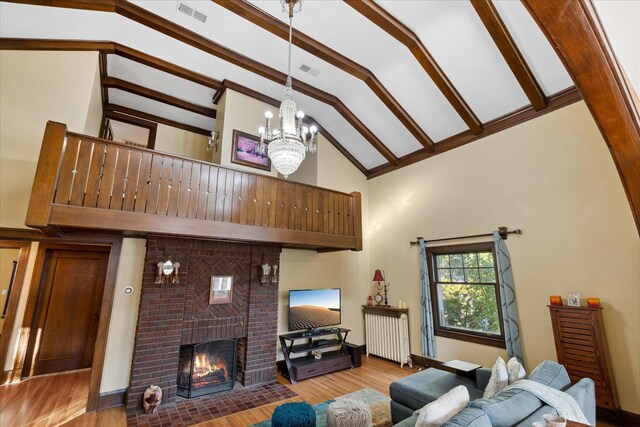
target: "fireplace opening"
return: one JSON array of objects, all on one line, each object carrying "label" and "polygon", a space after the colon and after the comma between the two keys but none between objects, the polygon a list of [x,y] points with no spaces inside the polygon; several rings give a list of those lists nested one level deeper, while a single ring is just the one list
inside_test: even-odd
[{"label": "fireplace opening", "polygon": [[177,383],[177,394],[184,397],[191,398],[233,389],[235,381],[236,369],[236,340],[218,340],[204,343],[180,346]]}]

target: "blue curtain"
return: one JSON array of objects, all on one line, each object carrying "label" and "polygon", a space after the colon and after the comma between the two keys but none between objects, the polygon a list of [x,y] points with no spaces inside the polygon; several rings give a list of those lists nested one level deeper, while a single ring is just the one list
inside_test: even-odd
[{"label": "blue curtain", "polygon": [[515,296],[515,289],[509,251],[505,242],[496,229],[493,234],[499,278],[499,286],[506,345],[507,354],[509,358],[514,357],[524,366],[524,362],[521,348],[520,331],[516,301]]},{"label": "blue curtain", "polygon": [[421,279],[422,296],[421,300],[422,308],[422,328],[421,326],[422,338],[421,342],[422,348],[422,355],[433,358],[435,356],[434,335],[433,318],[430,287],[429,274],[427,264],[426,244],[424,239],[419,239],[420,253]]}]

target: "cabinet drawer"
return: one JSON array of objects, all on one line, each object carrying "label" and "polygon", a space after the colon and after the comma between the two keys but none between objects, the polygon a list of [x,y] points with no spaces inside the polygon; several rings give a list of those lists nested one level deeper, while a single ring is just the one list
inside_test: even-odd
[{"label": "cabinet drawer", "polygon": [[614,400],[610,394],[608,393],[596,393],[596,405],[599,407],[610,409],[617,409]]},{"label": "cabinet drawer", "polygon": [[296,379],[300,379],[305,378],[321,374],[325,372],[324,365],[323,361],[318,363],[303,365],[294,367]]},{"label": "cabinet drawer", "polygon": [[327,360],[324,362],[325,366],[325,370],[328,372],[347,368],[351,366],[351,355],[344,355]]}]

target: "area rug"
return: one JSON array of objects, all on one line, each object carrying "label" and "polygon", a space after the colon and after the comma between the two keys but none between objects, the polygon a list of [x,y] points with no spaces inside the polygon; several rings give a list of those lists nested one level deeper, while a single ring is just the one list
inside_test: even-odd
[{"label": "area rug", "polygon": [[[313,408],[316,413],[316,427],[326,427],[326,416],[329,405],[336,400],[346,398],[358,400],[363,402],[370,408],[372,415],[372,421],[373,427],[387,427],[392,426],[390,407],[390,397],[370,388],[365,388],[360,390],[329,400],[313,405]],[[256,424],[250,427],[269,427],[271,423],[270,419]]]}]

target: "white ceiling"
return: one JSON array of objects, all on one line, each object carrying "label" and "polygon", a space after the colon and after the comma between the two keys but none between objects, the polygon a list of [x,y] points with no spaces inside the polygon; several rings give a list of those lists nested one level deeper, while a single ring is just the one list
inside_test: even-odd
[{"label": "white ceiling", "polygon": [[[528,100],[470,3],[466,1],[443,1],[385,0],[378,3],[417,34],[461,95],[482,122],[487,122],[530,104]],[[468,129],[407,48],[341,0],[304,1],[302,12],[294,17],[294,27],[372,71],[381,82],[433,141],[437,142]],[[274,82],[114,13],[45,7],[0,2],[0,33],[1,37],[101,40],[114,41],[219,80],[229,79],[273,98],[281,98],[283,91],[282,82]],[[292,73],[295,78],[336,96],[397,156],[405,156],[423,147],[364,82],[311,54],[293,47]],[[176,0],[161,1],[133,1],[137,5],[237,52],[282,72],[286,72],[287,42],[211,1],[185,1],[189,6],[208,16],[207,23],[202,23],[178,11]],[[571,79],[539,28],[520,2],[498,0],[494,3],[546,95],[551,95],[573,85]],[[214,108],[211,102],[214,90],[114,55],[108,55],[108,74],[202,106]],[[332,107],[296,92],[295,99],[300,109],[313,117],[368,169],[387,163],[386,159]],[[109,98],[111,102],[207,129],[213,129],[215,121],[210,118],[115,89],[109,89]],[[255,6],[283,21],[287,20],[278,0],[251,1]],[[320,72],[317,76],[302,72],[299,68],[303,63]],[[256,127],[260,125],[261,117],[256,117]]]}]

